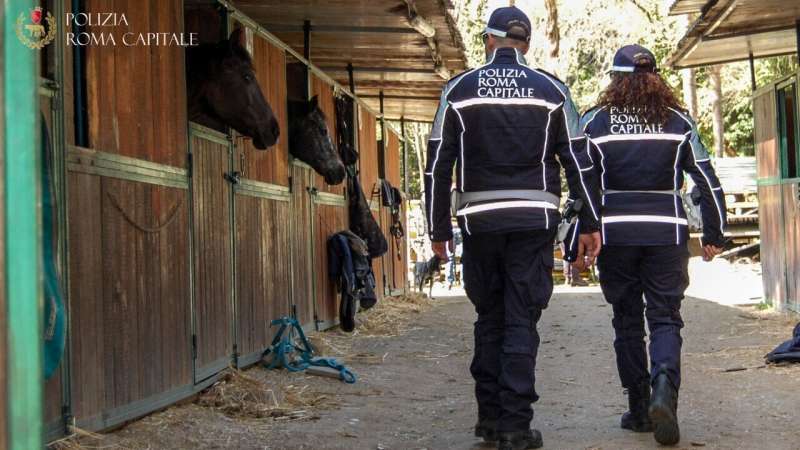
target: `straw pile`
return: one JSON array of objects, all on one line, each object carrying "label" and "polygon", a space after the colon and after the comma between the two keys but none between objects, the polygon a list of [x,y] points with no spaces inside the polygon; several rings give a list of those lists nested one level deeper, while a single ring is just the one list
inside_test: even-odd
[{"label": "straw pile", "polygon": [[360,315],[361,322],[357,328],[356,333],[366,337],[373,336],[389,337],[401,335],[413,330],[408,324],[414,320],[414,316],[423,312],[431,307],[433,301],[425,295],[420,293],[410,293],[406,295],[385,298],[373,308]]},{"label": "straw pile", "polygon": [[67,436],[50,443],[47,448],[51,450],[80,450],[106,448],[123,448],[115,444],[107,443],[102,442],[104,436],[94,433],[73,426],[69,426],[71,434]]},{"label": "straw pile", "polygon": [[277,420],[299,420],[311,418],[313,409],[325,406],[331,401],[327,396],[319,394],[310,389],[308,385],[297,385],[291,384],[283,386],[278,383],[270,383],[275,389],[268,388],[265,381],[251,376],[235,369],[228,369],[221,379],[200,394],[196,402],[198,405],[215,409],[229,417],[236,418],[271,418]]}]

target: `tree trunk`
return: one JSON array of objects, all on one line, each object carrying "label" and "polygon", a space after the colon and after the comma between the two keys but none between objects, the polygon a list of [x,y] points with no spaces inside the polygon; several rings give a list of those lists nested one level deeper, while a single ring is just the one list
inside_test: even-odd
[{"label": "tree trunk", "polygon": [[696,85],[696,73],[695,69],[691,68],[689,69],[685,69],[681,71],[682,77],[684,102],[689,113],[690,117],[697,119],[698,113],[698,101]]},{"label": "tree trunk", "polygon": [[414,139],[414,148],[417,154],[417,158],[420,190],[424,190],[424,171],[427,161],[426,162],[427,148],[427,135],[423,133],[421,124],[415,122],[413,131]]},{"label": "tree trunk", "polygon": [[717,157],[724,157],[724,124],[722,98],[721,69],[720,65],[710,67],[710,79],[712,90],[712,105],[713,115],[712,119],[714,138],[714,149]]},{"label": "tree trunk", "polygon": [[560,32],[558,22],[558,9],[556,0],[545,0],[545,6],[548,14],[546,27],[547,35],[550,45],[550,56],[554,59],[558,57],[560,48]]}]

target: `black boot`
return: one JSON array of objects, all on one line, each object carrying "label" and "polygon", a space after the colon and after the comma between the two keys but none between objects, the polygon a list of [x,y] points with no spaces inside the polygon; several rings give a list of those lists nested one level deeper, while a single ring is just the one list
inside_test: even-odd
[{"label": "black boot", "polygon": [[657,442],[663,445],[673,445],[679,442],[680,438],[679,428],[677,418],[677,411],[678,391],[668,377],[666,373],[663,371],[658,374],[653,382],[653,390],[649,410],[649,415],[654,428],[654,436]]},{"label": "black boot", "polygon": [[498,433],[499,442],[498,445],[498,450],[516,450],[537,449],[543,447],[543,441],[541,433],[537,430],[533,429],[528,431],[508,432],[502,432]]},{"label": "black boot", "polygon": [[475,426],[475,436],[483,439],[484,442],[491,443],[498,441],[497,434],[496,425],[496,421],[492,420],[483,419],[479,419],[478,423]]},{"label": "black boot", "polygon": [[629,411],[623,414],[621,421],[621,428],[631,430],[635,432],[650,432],[654,430],[648,414],[648,409],[650,402],[650,385],[649,380],[644,380],[635,386],[627,390],[629,406]]}]

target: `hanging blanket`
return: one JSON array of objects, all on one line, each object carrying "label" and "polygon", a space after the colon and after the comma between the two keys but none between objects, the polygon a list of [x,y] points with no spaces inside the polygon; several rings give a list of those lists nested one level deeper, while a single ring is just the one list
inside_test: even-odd
[{"label": "hanging blanket", "polygon": [[371,267],[366,243],[350,231],[342,231],[331,236],[328,240],[327,248],[328,254],[328,270],[330,278],[338,281],[337,285],[341,296],[339,308],[340,327],[345,331],[352,331],[355,327],[355,315],[359,305],[364,309],[368,309],[375,305],[377,298],[374,292],[375,280]]}]

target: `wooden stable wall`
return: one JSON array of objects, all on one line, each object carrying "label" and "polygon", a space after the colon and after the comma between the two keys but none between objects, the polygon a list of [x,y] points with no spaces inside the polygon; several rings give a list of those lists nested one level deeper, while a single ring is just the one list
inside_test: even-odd
[{"label": "wooden stable wall", "polygon": [[774,83],[759,90],[753,95],[754,130],[758,171],[759,221],[761,239],[761,258],[765,299],[779,309],[788,309],[800,312],[800,256],[800,180],[782,179],[781,162],[778,140],[777,96]]},{"label": "wooden stable wall", "polygon": [[[99,429],[136,414],[144,408],[151,409],[192,385],[192,360],[189,291],[189,203],[186,164],[187,151],[183,48],[162,46],[117,46],[87,46],[86,62],[89,150],[69,146],[67,165],[69,260],[71,409],[79,427]],[[183,29],[182,0],[138,3],[120,0],[86,0],[87,11],[112,11],[126,15],[131,28],[93,30],[113,33]],[[67,105],[73,105],[71,85],[66,87]]]},{"label": "wooden stable wall", "polygon": [[[67,410],[79,428],[98,430],[123,423],[188,396],[209,385],[231,362],[240,368],[257,362],[276,330],[268,326],[271,320],[295,313],[305,327],[321,329],[337,324],[338,295],[327,275],[327,238],[349,226],[343,185],[329,186],[308,166],[290,158],[288,143],[286,52],[252,29],[246,34],[257,79],[281,126],[280,142],[266,151],[255,149],[249,140],[187,122],[182,47],[95,46],[86,49],[88,145],[75,146],[71,48],[66,49],[64,73],[66,152],[66,210],[68,235],[69,351],[69,381],[56,376],[46,385],[46,418],[51,428],[63,430]],[[87,0],[86,9],[125,13],[131,26],[124,31],[183,30],[182,0],[137,3],[126,0]],[[379,197],[372,195],[379,181],[375,115],[359,107],[360,178],[376,219],[381,220]],[[310,77],[310,85],[328,119],[328,126],[335,143],[334,89],[322,78]],[[374,260],[378,295],[383,295],[385,269],[380,259]]]},{"label": "wooden stable wall", "polygon": [[[357,109],[358,119],[358,125],[359,181],[375,218],[379,225],[381,224],[381,213],[379,191],[379,169],[378,165],[379,157],[379,150],[377,138],[377,118],[366,109],[359,105]],[[384,278],[383,257],[372,259],[372,267],[376,281],[375,291],[379,298],[384,295]]]}]

